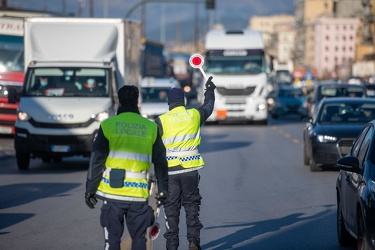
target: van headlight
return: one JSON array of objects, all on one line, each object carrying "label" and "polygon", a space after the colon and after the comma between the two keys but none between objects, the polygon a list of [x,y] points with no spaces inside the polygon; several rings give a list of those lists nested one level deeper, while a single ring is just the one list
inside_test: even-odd
[{"label": "van headlight", "polygon": [[258,112],[262,112],[266,110],[267,108],[267,104],[265,103],[260,103],[262,104],[258,104],[257,109]]},{"label": "van headlight", "polygon": [[30,120],[31,116],[27,113],[26,112],[18,111],[18,119],[21,121],[26,121]]},{"label": "van headlight", "polygon": [[92,118],[93,118],[97,121],[101,122],[107,119],[108,117],[109,119],[109,112],[104,111],[106,112],[101,112],[96,115],[93,116]]}]

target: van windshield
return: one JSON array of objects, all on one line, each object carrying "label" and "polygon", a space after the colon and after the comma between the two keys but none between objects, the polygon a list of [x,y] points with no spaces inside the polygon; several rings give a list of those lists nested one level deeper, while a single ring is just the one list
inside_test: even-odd
[{"label": "van windshield", "polygon": [[107,97],[109,92],[109,69],[97,68],[74,68],[50,67],[48,68],[36,68],[30,70],[24,88],[24,95],[29,96],[41,96],[56,97],[65,96],[96,97]]}]

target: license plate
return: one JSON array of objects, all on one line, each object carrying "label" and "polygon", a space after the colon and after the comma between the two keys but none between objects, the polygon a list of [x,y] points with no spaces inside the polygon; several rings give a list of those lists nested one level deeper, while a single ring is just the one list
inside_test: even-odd
[{"label": "license plate", "polygon": [[12,128],[8,127],[0,127],[0,134],[11,134],[12,132]]},{"label": "license plate", "polygon": [[51,147],[51,151],[54,152],[68,152],[70,151],[70,147],[65,145],[52,145]]}]

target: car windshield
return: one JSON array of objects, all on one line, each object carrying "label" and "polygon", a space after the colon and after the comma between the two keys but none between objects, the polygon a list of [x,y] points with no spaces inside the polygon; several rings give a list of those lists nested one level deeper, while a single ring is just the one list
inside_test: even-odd
[{"label": "car windshield", "polygon": [[375,119],[375,103],[328,103],[321,107],[321,111],[319,117],[319,122],[322,123],[366,123],[374,119]]},{"label": "car windshield", "polygon": [[325,97],[361,97],[365,96],[365,89],[359,86],[353,86],[349,87],[343,86],[322,86],[318,94],[318,99],[319,101]]},{"label": "car windshield", "polygon": [[54,97],[69,96],[92,97],[104,97],[108,96],[109,90],[109,70],[101,68],[54,68],[36,68],[30,70],[27,78],[24,95],[29,96],[43,96]]},{"label": "car windshield", "polygon": [[278,95],[278,97],[287,98],[300,98],[304,96],[302,89],[298,88],[292,88],[290,89],[280,89]]},{"label": "car windshield", "polygon": [[171,87],[142,87],[142,102],[145,103],[165,102],[167,102],[167,93],[169,92],[170,88]]}]

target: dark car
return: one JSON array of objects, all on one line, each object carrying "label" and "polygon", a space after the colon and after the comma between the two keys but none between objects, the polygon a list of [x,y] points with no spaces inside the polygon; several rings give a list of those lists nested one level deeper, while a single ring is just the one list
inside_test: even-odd
[{"label": "dark car", "polygon": [[300,106],[302,105],[306,98],[306,97],[301,88],[297,87],[287,86],[279,86],[270,93],[267,98],[268,108],[270,113],[273,118],[277,118],[281,116],[293,115],[297,115],[303,118],[304,116],[299,113]]},{"label": "dark car", "polygon": [[330,82],[321,82],[315,86],[314,89],[308,97],[303,105],[303,107],[300,112],[305,114],[306,116],[312,117],[314,113],[315,109],[320,101],[324,98],[337,97],[367,97],[367,91],[365,85],[358,85],[346,83]]},{"label": "dark car", "polygon": [[349,153],[345,156],[337,160],[337,165],[340,169],[336,184],[337,200],[337,234],[339,244],[343,246],[357,245],[357,249],[375,249],[375,119],[366,125],[359,134],[354,143]]},{"label": "dark car", "polygon": [[327,166],[335,166],[337,159],[344,156],[348,153],[355,139],[365,124],[375,118],[375,99],[369,98],[324,98],[318,105],[314,116],[305,125],[303,133],[303,159],[305,165],[309,165],[311,171],[320,171]]}]

